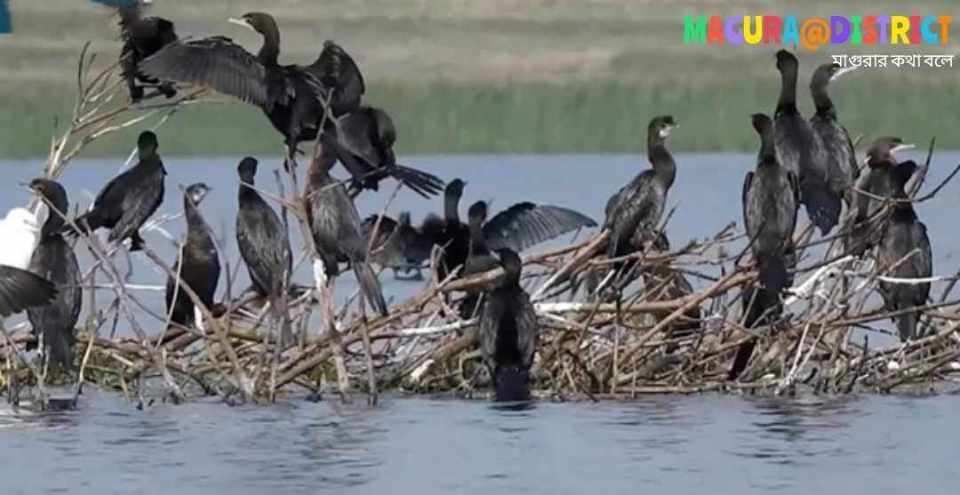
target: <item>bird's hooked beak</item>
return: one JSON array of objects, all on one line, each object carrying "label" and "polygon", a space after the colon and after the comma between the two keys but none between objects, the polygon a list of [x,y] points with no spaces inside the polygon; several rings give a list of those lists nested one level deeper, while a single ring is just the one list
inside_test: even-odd
[{"label": "bird's hooked beak", "polygon": [[891,148],[890,153],[895,154],[901,151],[912,149],[916,148],[915,144],[907,143],[902,143],[895,146]]},{"label": "bird's hooked beak", "polygon": [[857,67],[852,66],[850,67],[840,68],[830,77],[829,81],[832,82],[840,78],[840,77],[857,69]]},{"label": "bird's hooked beak", "polygon": [[230,23],[242,26],[252,31],[256,32],[252,25],[246,20],[241,18],[229,18],[228,21]]}]

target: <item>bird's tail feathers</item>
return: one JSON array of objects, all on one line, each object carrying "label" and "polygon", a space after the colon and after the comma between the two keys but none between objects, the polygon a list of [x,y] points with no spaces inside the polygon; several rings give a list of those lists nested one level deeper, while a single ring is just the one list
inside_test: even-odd
[{"label": "bird's tail feathers", "polygon": [[388,313],[387,304],[383,295],[381,285],[379,279],[368,262],[363,261],[353,260],[351,262],[358,282],[368,302],[378,314],[385,317]]},{"label": "bird's tail feathers", "polygon": [[445,183],[435,175],[398,164],[391,169],[391,175],[407,187],[426,198],[439,194],[445,188]]}]

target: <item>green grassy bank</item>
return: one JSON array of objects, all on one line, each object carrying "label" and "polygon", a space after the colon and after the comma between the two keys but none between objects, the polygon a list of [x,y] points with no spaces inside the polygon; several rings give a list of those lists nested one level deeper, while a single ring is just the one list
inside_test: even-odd
[{"label": "green grassy bank", "polygon": [[[536,83],[489,86],[438,84],[421,85],[380,83],[371,86],[368,102],[386,107],[396,119],[400,153],[510,152],[515,153],[626,152],[644,149],[645,125],[652,115],[670,113],[682,124],[672,140],[677,150],[752,150],[757,142],[749,123],[749,113],[773,110],[777,85],[688,87],[677,85],[639,86],[610,82],[572,85],[555,85]],[[892,134],[920,142],[937,135],[941,148],[960,148],[960,88],[889,84],[878,85],[852,80],[835,92],[841,118],[853,134],[872,136]],[[279,152],[281,140],[258,109],[237,103],[201,105],[184,108],[167,123],[162,132],[166,154],[212,155]],[[9,98],[0,117],[0,156],[11,158],[38,157],[46,152],[55,122],[69,116],[69,98]],[[87,155],[110,154],[132,142],[135,130],[116,134],[91,147]],[[69,89],[49,90],[47,94],[69,96]]]}]

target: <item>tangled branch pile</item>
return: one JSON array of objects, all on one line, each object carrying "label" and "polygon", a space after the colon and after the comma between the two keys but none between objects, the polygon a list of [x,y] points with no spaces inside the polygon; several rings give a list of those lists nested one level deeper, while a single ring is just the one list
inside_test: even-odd
[{"label": "tangled branch pile", "polygon": [[[960,366],[960,300],[951,297],[954,278],[933,278],[946,285],[938,302],[924,305],[925,337],[876,349],[868,345],[872,334],[887,342],[889,331],[874,326],[899,313],[886,312],[872,295],[883,274],[873,272],[872,263],[836,255],[839,236],[811,242],[809,227],[798,238],[800,268],[781,318],[769,325],[746,329],[741,310],[743,295],[757,278],[748,257],[741,255],[745,239],[732,224],[711,238],[671,251],[652,251],[633,257],[642,268],[637,279],[611,297],[586,296],[577,283],[593,274],[601,277],[626,259],[611,260],[599,255],[607,234],[524,259],[524,284],[536,305],[541,331],[534,373],[534,387],[543,396],[563,398],[610,398],[652,393],[692,393],[716,390],[790,393],[802,387],[821,393],[888,392],[917,386],[939,388],[952,382]],[[348,398],[352,391],[365,392],[373,401],[381,390],[468,394],[484,388],[488,380],[475,344],[476,319],[461,320],[454,306],[465,290],[478,289],[498,276],[500,269],[468,278],[432,279],[417,296],[394,305],[386,317],[368,317],[359,297],[350,298],[332,317],[313,318],[315,312],[322,313],[312,287],[291,289],[288,323],[300,333],[298,343],[282,349],[262,300],[243,295],[232,297],[229,267],[225,302],[207,309],[186,285],[182,289],[199,306],[198,329],[172,326],[168,315],[154,315],[121,277],[108,249],[93,236],[77,242],[98,260],[86,274],[88,319],[77,335],[75,376],[61,377],[76,383],[74,402],[84,382],[121,391],[131,399],[151,396],[151,385],[160,385],[162,397],[177,401],[211,393],[232,401],[268,402],[283,394],[337,392]],[[115,66],[93,75],[89,55],[82,55],[78,77],[78,101],[70,127],[54,141],[44,173],[54,179],[85,145],[104,135],[154,118],[158,127],[183,105],[202,101],[199,90],[171,102],[135,107],[123,101]],[[6,360],[0,382],[14,401],[24,385],[33,385],[41,404],[48,403],[46,385],[57,381],[22,352],[33,336],[23,330],[4,333],[0,353]],[[296,178],[290,175],[276,200],[305,228]],[[98,302],[94,285],[96,271],[110,280],[111,300]],[[729,379],[733,360],[746,345],[754,348],[737,379]],[[147,247],[144,254],[167,274],[177,276],[169,264]],[[135,337],[106,338],[104,329],[126,327]],[[312,247],[306,245],[299,261],[307,264]]]}]

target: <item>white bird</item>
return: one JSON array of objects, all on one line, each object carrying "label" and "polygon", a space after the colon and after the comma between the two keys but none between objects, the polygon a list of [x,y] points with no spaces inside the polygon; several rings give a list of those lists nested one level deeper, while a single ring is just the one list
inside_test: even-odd
[{"label": "white bird", "polygon": [[57,294],[54,284],[48,280],[27,270],[34,251],[39,241],[40,229],[36,215],[25,208],[12,208],[0,223],[0,287],[0,317],[5,317],[22,311],[29,307],[41,306],[48,303]]}]

